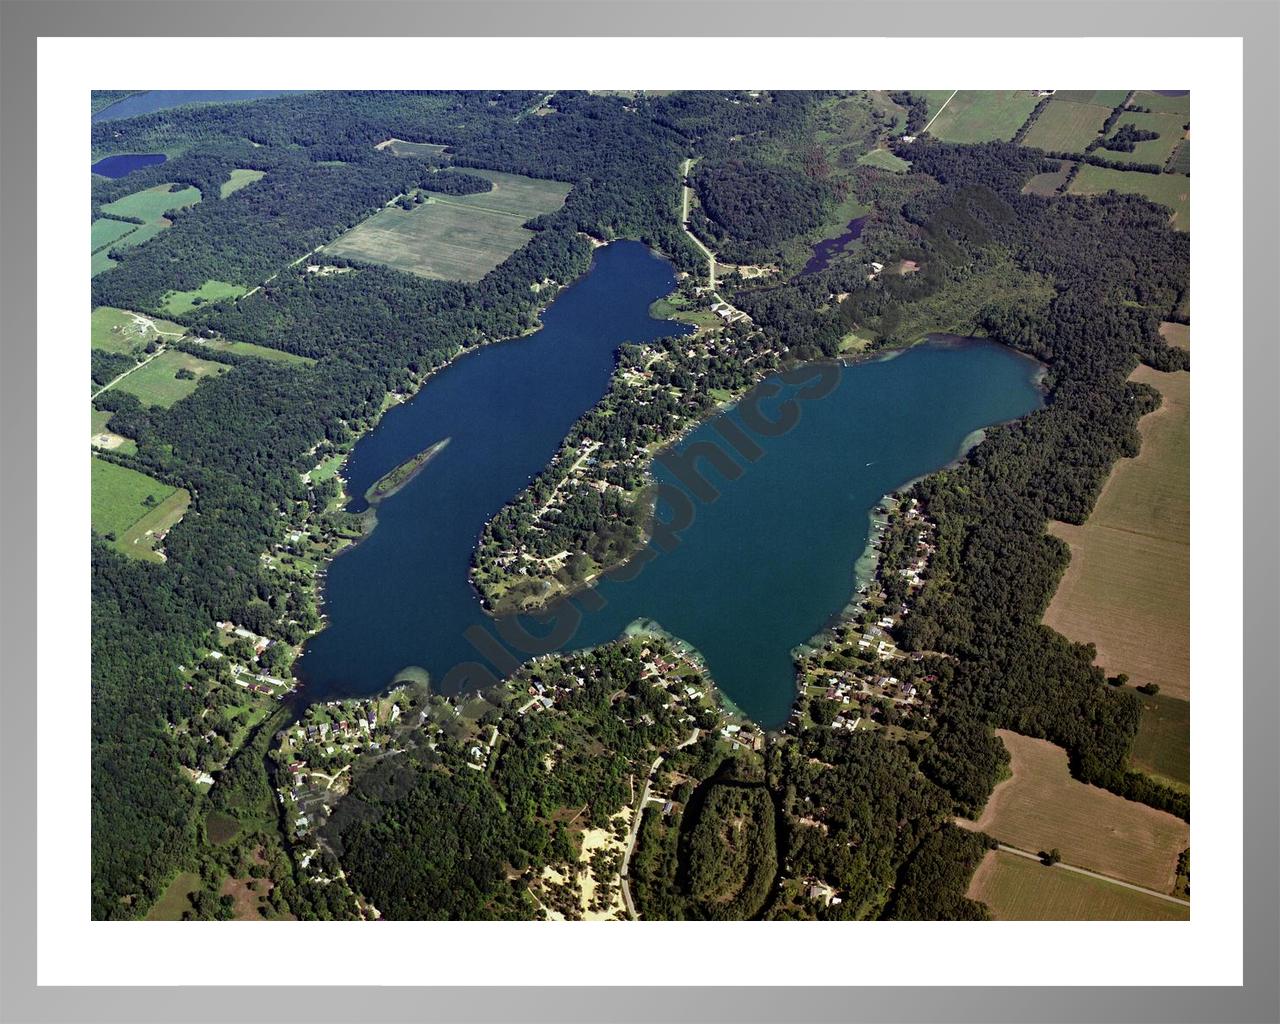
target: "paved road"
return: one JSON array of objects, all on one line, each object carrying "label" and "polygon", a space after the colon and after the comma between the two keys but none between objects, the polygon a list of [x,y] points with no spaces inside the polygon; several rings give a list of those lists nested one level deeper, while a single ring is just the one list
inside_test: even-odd
[{"label": "paved road", "polygon": [[[1169,902],[1190,908],[1190,903],[1185,900],[1147,888],[1059,861],[1055,867],[1101,880]],[[1041,859],[1038,855],[1000,842],[998,848],[1002,851],[1039,862]]]}]

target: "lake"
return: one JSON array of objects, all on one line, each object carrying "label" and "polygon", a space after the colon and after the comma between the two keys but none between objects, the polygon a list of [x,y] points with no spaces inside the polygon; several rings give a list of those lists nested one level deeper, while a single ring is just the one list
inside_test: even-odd
[{"label": "lake", "polygon": [[162,154],[118,154],[104,158],[91,165],[92,173],[114,179],[118,179],[143,168],[166,162],[166,156]]},{"label": "lake", "polygon": [[113,121],[197,103],[237,102],[299,93],[306,90],[151,90],[127,97],[100,110],[92,116],[92,123]]},{"label": "lake", "polygon": [[[838,368],[830,395],[804,400],[805,382],[783,384],[758,407],[770,419],[789,400],[800,410],[797,424],[777,438],[751,435],[762,453],[732,481],[708,473],[720,497],[690,502],[694,514],[671,551],[659,551],[628,580],[608,579],[551,612],[559,628],[590,607],[554,646],[570,650],[609,641],[637,619],[651,619],[700,650],[722,690],[741,710],[767,727],[785,722],[795,695],[791,651],[822,629],[853,595],[855,565],[869,541],[869,513],[886,493],[953,460],[977,429],[1026,414],[1039,405],[1038,364],[998,345],[970,340],[936,339],[895,356]],[[498,624],[484,613],[467,577],[470,555],[484,522],[546,465],[570,427],[606,391],[618,344],[680,333],[681,325],[648,318],[647,307],[675,285],[670,265],[635,242],[618,242],[598,251],[590,273],[554,300],[538,333],[469,353],[430,379],[414,400],[392,410],[355,448],[343,472],[356,496],[393,467],[445,436],[453,440],[408,486],[379,505],[377,529],[330,564],[324,592],[328,626],[308,643],[297,667],[305,702],[377,692],[407,665],[428,669],[435,686],[448,677],[469,690],[484,681],[483,665],[501,677],[512,645],[498,640]],[[710,441],[726,448],[714,420],[693,430],[673,451]],[[655,479],[688,494],[667,468],[656,465]],[[523,618],[518,624],[540,635],[549,627]]]}]

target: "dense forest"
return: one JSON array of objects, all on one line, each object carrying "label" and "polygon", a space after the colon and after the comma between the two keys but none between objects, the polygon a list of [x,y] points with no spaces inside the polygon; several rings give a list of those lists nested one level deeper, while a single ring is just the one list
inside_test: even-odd
[{"label": "dense forest", "polygon": [[[724,290],[753,326],[724,331],[716,352],[662,341],[646,397],[614,392],[569,435],[599,441],[612,483],[631,492],[645,482],[637,448],[667,435],[773,366],[836,354],[854,330],[873,348],[907,343],[939,321],[981,332],[1047,363],[1045,408],[989,434],[960,464],[913,487],[937,528],[937,554],[898,639],[906,651],[940,653],[928,734],[896,742],[879,732],[840,733],[818,726],[770,744],[759,766],[730,766],[712,737],[676,751],[691,723],[671,705],[679,695],[641,682],[636,662],[606,647],[584,664],[541,662],[525,682],[565,690],[556,716],[498,717],[506,743],[490,774],[459,770],[461,751],[422,747],[363,766],[326,833],[356,889],[389,917],[535,917],[527,872],[573,852],[565,808],[605,828],[659,750],[687,782],[669,816],[645,809],[634,865],[636,901],[646,917],[978,918],[963,889],[986,841],[946,825],[955,812],[979,809],[1006,765],[996,726],[1051,740],[1067,748],[1076,777],[1186,817],[1190,799],[1127,767],[1140,704],[1106,683],[1089,647],[1069,642],[1040,623],[1067,560],[1066,545],[1045,533],[1046,520],[1084,521],[1116,459],[1137,452],[1136,421],[1159,402],[1154,391],[1126,380],[1139,361],[1167,370],[1188,364],[1156,331],[1188,293],[1188,238],[1168,229],[1166,211],[1136,196],[1023,196],[1027,178],[1057,163],[1018,145],[893,144],[912,167],[900,175],[826,159],[810,142],[822,94],[686,93],[635,99],[557,92],[551,116],[521,117],[537,93],[314,93],[163,112],[93,127],[94,155],[165,150],[172,159],[116,181],[94,180],[91,209],[165,181],[198,187],[203,198],[147,243],[113,253],[119,264],[93,278],[94,304],[157,312],[168,294],[217,279],[253,292],[175,317],[190,329],[310,357],[312,366],[208,353],[231,367],[166,410],[114,389],[94,401],[138,451],[104,456],[191,492],[191,510],[166,536],[164,563],[134,561],[93,540],[93,917],[139,917],[194,854],[208,806],[233,815],[271,802],[263,754],[278,726],[270,719],[222,769],[207,799],[181,773],[200,764],[179,724],[208,705],[184,666],[199,665],[215,620],[297,644],[315,624],[295,593],[263,568],[262,555],[281,542],[285,510],[324,506],[333,491],[303,483],[320,446],[343,446],[377,420],[388,392],[407,393],[459,351],[530,329],[548,298],[587,269],[592,238],[640,238],[694,272],[700,257],[679,225],[681,162],[696,155],[694,229],[729,258],[772,258],[814,230],[848,194],[871,206],[857,254],[814,273],[731,280]],[[313,249],[415,188],[468,192],[487,185],[466,168],[486,168],[566,181],[573,187],[562,210],[533,221],[534,239],[477,283],[429,281],[383,267],[325,257],[349,273],[310,273]],[[637,539],[637,507],[584,487],[538,543],[607,559]],[[273,864],[278,904],[301,916],[352,917],[352,903]],[[489,525],[484,544],[502,547],[557,479],[550,471]],[[779,873],[838,886],[841,901],[808,905],[774,886]],[[440,158],[397,157],[373,147],[391,137],[448,146]],[[219,188],[235,167],[264,171],[262,179],[221,199]],[[94,354],[92,379],[111,380],[128,358]],[[909,131],[922,105],[903,93]],[[871,260],[913,272],[868,274]],[[1141,140],[1121,130],[1112,149]]]}]

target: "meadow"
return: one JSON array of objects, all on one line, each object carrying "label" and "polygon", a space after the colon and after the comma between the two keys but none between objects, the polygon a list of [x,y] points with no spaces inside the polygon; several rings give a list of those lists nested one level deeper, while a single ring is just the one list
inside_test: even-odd
[{"label": "meadow", "polygon": [[340,256],[388,266],[431,279],[477,281],[533,237],[522,224],[537,216],[560,209],[571,187],[564,183],[468,168],[468,172],[493,180],[493,191],[465,196],[445,196],[429,193],[427,201],[406,211],[394,206],[380,210],[329,245],[324,251]]},{"label": "meadow", "polygon": [[897,156],[887,149],[874,149],[858,158],[857,163],[896,173],[903,173],[910,169],[910,162]]},{"label": "meadow", "polygon": [[[225,364],[204,360],[170,348],[156,356],[124,377],[115,387],[135,395],[144,405],[169,407],[195,390],[200,378],[227,372],[230,368]],[[189,370],[195,376],[191,380],[176,377],[179,370]]]},{"label": "meadow", "polygon": [[1083,783],[1070,777],[1066,750],[1051,743],[999,729],[997,735],[1009,751],[1011,776],[997,785],[976,823],[962,819],[959,824],[985,832],[1003,843],[1034,853],[1058,848],[1064,862],[1160,892],[1172,892],[1178,855],[1190,845],[1188,823],[1167,813],[1125,799],[1100,788]]},{"label": "meadow", "polygon": [[1090,142],[1097,138],[1112,108],[1086,103],[1062,101],[1054,97],[1039,115],[1022,141],[1023,145],[1037,147],[1050,152],[1081,153]]},{"label": "meadow", "polygon": [[192,909],[190,898],[202,886],[199,873],[187,871],[179,874],[147,913],[146,920],[153,921],[181,921],[184,913]]},{"label": "meadow", "polygon": [[235,168],[230,173],[228,180],[219,186],[220,198],[224,199],[235,192],[259,180],[265,176],[265,171],[239,168]]},{"label": "meadow", "polygon": [[1070,170],[1074,165],[1073,161],[1063,160],[1056,171],[1042,173],[1033,176],[1022,189],[1023,194],[1032,194],[1045,197],[1053,196],[1066,180]]},{"label": "meadow", "polygon": [[1152,696],[1140,694],[1143,709],[1138,732],[1129,757],[1130,766],[1181,790],[1190,789],[1190,706],[1188,701],[1167,696],[1162,693]]},{"label": "meadow", "polygon": [[135,355],[141,353],[150,341],[180,338],[186,334],[186,327],[163,319],[151,317],[112,307],[103,306],[94,309],[91,315],[91,347],[108,352]]},{"label": "meadow", "polygon": [[1052,523],[1049,531],[1071,545],[1071,561],[1045,615],[1044,623],[1073,640],[1095,643],[1098,663],[1110,674],[1126,673],[1134,685],[1156,682],[1163,694],[1189,700],[1190,592],[1189,525],[1190,373],[1162,373],[1141,365],[1130,378],[1153,386],[1163,395],[1163,405],[1138,423],[1143,445],[1137,458],[1118,461],[1084,525]]},{"label": "meadow", "polygon": [[109,216],[138,218],[149,223],[162,219],[167,212],[193,205],[201,200],[201,192],[193,186],[180,187],[166,183],[131,194],[101,207],[102,214]]},{"label": "meadow", "polygon": [[1124,164],[1154,164],[1163,168],[1186,134],[1184,126],[1187,122],[1185,115],[1170,113],[1150,113],[1128,112],[1121,116],[1114,126],[1113,133],[1130,124],[1138,129],[1158,133],[1158,138],[1137,142],[1132,152],[1115,151],[1101,148],[1096,152],[1108,160]]},{"label": "meadow", "polygon": [[1058,867],[1050,867],[1006,851],[991,851],[985,857],[971,880],[967,896],[986,904],[995,920],[1188,920],[1190,908]]},{"label": "meadow", "polygon": [[184,315],[202,304],[215,302],[229,298],[236,298],[246,293],[249,289],[237,284],[215,280],[207,280],[198,289],[186,291],[177,291],[166,293],[161,307],[172,315]]},{"label": "meadow", "polygon": [[[202,197],[198,189],[188,186],[170,192],[171,184],[162,184],[124,197],[101,207],[102,216],[92,223],[91,260],[91,277],[117,265],[107,254],[114,247],[132,247],[142,244],[168,227],[171,222],[163,215],[167,212],[198,203]],[[145,222],[141,224],[114,218],[136,218]]]},{"label": "meadow", "polygon": [[93,529],[108,539],[118,551],[124,554],[153,561],[163,560],[163,556],[155,550],[156,536],[164,533],[182,518],[190,503],[190,495],[185,489],[172,487],[135,470],[94,457],[91,461],[91,521]]},{"label": "meadow", "polygon": [[1132,101],[1133,105],[1145,107],[1155,113],[1168,113],[1181,115],[1184,121],[1189,118],[1190,110],[1190,94],[1174,96],[1168,96],[1152,91],[1136,91]]},{"label": "meadow", "polygon": [[315,360],[309,357],[250,343],[219,338],[200,341],[201,346],[210,350],[229,353],[296,365],[314,366]]},{"label": "meadow", "polygon": [[1064,90],[1056,90],[1053,98],[1054,102],[1070,102],[1101,106],[1105,107],[1110,110],[1121,104],[1128,95],[1128,90],[1086,90],[1082,91]]},{"label": "meadow", "polygon": [[976,143],[990,141],[1009,141],[1026,120],[1039,101],[1035,93],[1027,90],[1014,91],[960,91],[941,110],[929,128],[929,134],[942,141],[960,143]]},{"label": "meadow", "polygon": [[1189,231],[1189,177],[1179,174],[1150,174],[1083,165],[1068,189],[1069,194],[1094,195],[1112,191],[1142,195],[1173,210],[1171,224],[1175,229]]},{"label": "meadow", "polygon": [[443,156],[447,147],[439,144],[417,143],[396,139],[392,139],[374,148],[384,149],[396,156],[403,157],[438,158]]}]

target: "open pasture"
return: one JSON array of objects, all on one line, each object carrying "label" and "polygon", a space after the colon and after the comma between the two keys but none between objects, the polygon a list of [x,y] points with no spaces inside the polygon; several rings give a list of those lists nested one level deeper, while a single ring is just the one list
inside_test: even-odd
[{"label": "open pasture", "polygon": [[1059,848],[1064,862],[1160,892],[1172,892],[1178,855],[1189,846],[1189,828],[1183,820],[1070,777],[1066,750],[1051,743],[1003,730],[996,730],[1011,756],[1011,777],[997,785],[976,823],[961,819],[960,824],[977,829],[1005,843],[1033,853]]},{"label": "open pasture", "polygon": [[1132,152],[1114,151],[1103,147],[1095,152],[1110,161],[1126,164],[1151,164],[1163,168],[1184,138],[1187,120],[1184,115],[1168,113],[1149,113],[1127,112],[1118,119],[1112,131],[1112,136],[1128,124],[1138,129],[1157,133],[1160,137],[1136,143]]},{"label": "open pasture", "polygon": [[1190,92],[1179,95],[1167,95],[1153,91],[1136,91],[1132,100],[1132,105],[1144,107],[1155,113],[1169,113],[1183,115],[1184,122],[1189,117],[1190,111]]},{"label": "open pasture", "polygon": [[91,461],[91,522],[94,530],[104,536],[123,554],[155,561],[163,561],[163,556],[155,550],[156,540],[181,519],[190,503],[190,495],[185,489],[172,487],[135,470],[94,457]]},{"label": "open pasture", "polygon": [[1129,90],[1119,89],[1117,90],[1057,90],[1054,94],[1054,102],[1070,102],[1093,105],[1104,106],[1110,111],[1122,103],[1129,94]]},{"label": "open pasture", "polygon": [[[219,375],[230,370],[227,365],[202,359],[171,349],[159,354],[124,377],[115,387],[135,395],[144,405],[169,407],[194,391],[201,378]],[[179,370],[186,370],[193,374],[193,378],[178,378]]]},{"label": "open pasture", "polygon": [[91,229],[91,252],[95,253],[111,245],[138,228],[139,225],[106,217],[102,217],[92,222]]},{"label": "open pasture", "polygon": [[1130,766],[1179,789],[1187,789],[1190,784],[1190,702],[1161,694],[1153,696],[1139,694],[1143,708],[1138,731],[1129,759]]},{"label": "open pasture", "polygon": [[1176,229],[1185,231],[1189,229],[1189,177],[1181,174],[1150,174],[1083,165],[1068,189],[1069,194],[1095,195],[1113,191],[1142,195],[1155,202],[1169,207],[1172,212],[1171,225]]},{"label": "open pasture", "polygon": [[172,340],[186,335],[186,328],[176,323],[112,307],[105,306],[94,309],[91,315],[91,347],[110,352],[135,355],[141,352],[149,342],[159,340]]},{"label": "open pasture", "polygon": [[197,290],[168,292],[162,303],[162,308],[172,315],[182,315],[188,313],[200,305],[238,297],[249,290],[242,285],[216,280],[207,280]]},{"label": "open pasture", "polygon": [[477,281],[527,242],[534,234],[522,226],[529,219],[561,208],[570,188],[568,184],[467,168],[467,173],[479,174],[495,182],[493,191],[467,196],[444,196],[431,193],[427,201],[406,211],[394,206],[382,209],[324,248],[327,252],[344,257],[385,265],[431,279]]},{"label": "open pasture", "polygon": [[1121,886],[1057,867],[1050,867],[1006,851],[989,851],[975,872],[966,895],[987,905],[995,920],[1188,920],[1189,908]]},{"label": "open pasture", "polygon": [[1015,91],[960,91],[947,103],[929,127],[929,134],[942,141],[960,143],[973,143],[1010,140],[1040,101],[1035,92],[1027,90]]},{"label": "open pasture", "polygon": [[1191,168],[1191,157],[1190,153],[1191,141],[1189,136],[1180,141],[1170,158],[1166,166],[1171,173],[1189,175]]},{"label": "open pasture", "polygon": [[1065,102],[1054,97],[1040,114],[1023,140],[1023,145],[1035,147],[1051,152],[1082,153],[1087,145],[1098,137],[1104,123],[1111,112],[1112,107],[1076,102]]},{"label": "open pasture", "polygon": [[228,180],[219,186],[220,198],[224,199],[235,192],[247,186],[256,182],[265,176],[265,171],[240,168],[235,168],[230,173]]},{"label": "open pasture", "polygon": [[444,156],[447,148],[445,145],[425,143],[418,143],[397,139],[392,139],[379,144],[375,148],[387,151],[398,157],[412,157],[436,160]]},{"label": "open pasture", "polygon": [[224,352],[301,366],[314,365],[315,359],[280,350],[250,343],[219,338],[200,341],[201,347],[214,351]]},{"label": "open pasture", "polygon": [[863,165],[871,166],[894,173],[903,173],[910,169],[910,162],[898,157],[889,150],[879,148],[870,151],[860,157],[857,162]]},{"label": "open pasture", "polygon": [[1189,520],[1190,373],[1161,373],[1141,365],[1130,378],[1156,387],[1163,395],[1163,405],[1138,423],[1143,445],[1137,458],[1120,460],[1114,467],[1087,521],[1081,526],[1053,523],[1049,531],[1071,545],[1071,561],[1045,615],[1045,623],[1072,640],[1095,643],[1098,663],[1110,674],[1126,673],[1133,684],[1158,683],[1163,694],[1189,700],[1190,593]]},{"label": "open pasture", "polygon": [[146,222],[159,221],[167,212],[193,205],[201,200],[201,192],[193,186],[182,187],[165,183],[129,195],[101,207],[102,212],[109,216],[138,218]]}]

